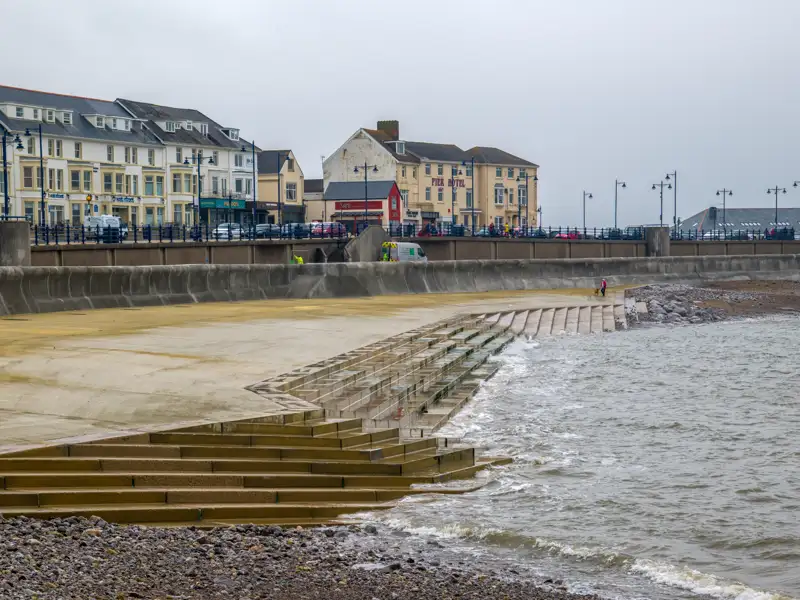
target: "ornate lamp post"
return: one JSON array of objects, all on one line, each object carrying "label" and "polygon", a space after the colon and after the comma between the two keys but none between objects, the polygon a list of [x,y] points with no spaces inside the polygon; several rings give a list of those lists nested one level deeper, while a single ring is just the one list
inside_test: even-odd
[{"label": "ornate lamp post", "polygon": [[[368,227],[368,174],[370,167],[373,173],[377,173],[378,169],[377,165],[369,165],[365,162],[362,166],[364,174],[364,200],[365,204],[364,209],[364,228]],[[354,234],[358,235],[358,227],[354,222]],[[359,174],[359,167],[354,167],[354,173]]]},{"label": "ornate lamp post", "polygon": [[10,212],[10,201],[8,189],[7,154],[7,146],[9,143],[16,144],[16,150],[24,150],[19,134],[15,135],[13,141],[8,135],[8,133],[4,128],[2,136],[3,183],[4,199],[4,218],[8,219]]}]

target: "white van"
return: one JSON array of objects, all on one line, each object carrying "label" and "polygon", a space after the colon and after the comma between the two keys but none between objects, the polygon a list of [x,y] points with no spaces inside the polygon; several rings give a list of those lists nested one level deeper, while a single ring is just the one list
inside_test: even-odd
[{"label": "white van", "polygon": [[97,216],[87,216],[84,221],[87,239],[101,238],[114,239],[125,239],[127,232],[127,228],[123,226],[119,217],[108,215],[101,215]]},{"label": "white van", "polygon": [[410,242],[384,242],[382,249],[382,260],[392,262],[428,262],[427,256],[419,244]]}]

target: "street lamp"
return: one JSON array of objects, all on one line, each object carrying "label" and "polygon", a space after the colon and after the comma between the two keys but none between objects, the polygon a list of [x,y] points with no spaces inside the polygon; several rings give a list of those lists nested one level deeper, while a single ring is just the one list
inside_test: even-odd
[{"label": "street lamp", "polygon": [[677,175],[677,171],[675,170],[671,173],[667,173],[665,177],[666,182],[672,179],[674,186],[674,206],[673,225],[676,232],[677,230]]},{"label": "street lamp", "polygon": [[[368,172],[371,167],[374,173],[378,173],[378,169],[377,165],[369,165],[365,162],[363,166],[364,176],[364,199],[365,203],[364,210],[364,216],[365,230],[368,225]],[[358,235],[358,228],[356,223],[354,221],[354,234]],[[358,166],[354,168],[354,173],[359,173],[359,168]]]},{"label": "street lamp", "polygon": [[[781,188],[776,185],[775,187],[767,190],[768,195],[774,193],[775,197],[775,229],[776,235],[778,228],[778,196],[781,191],[785,195],[787,192],[786,188]],[[796,186],[799,182],[795,182],[794,185]]]},{"label": "street lamp", "polygon": [[475,207],[476,199],[474,191],[475,173],[475,159],[473,156],[470,161],[462,160],[462,166],[466,167],[467,164],[470,164],[471,190],[472,201],[471,202],[471,220],[472,234],[474,237],[475,231]]},{"label": "street lamp", "polygon": [[658,187],[660,190],[660,226],[664,227],[663,226],[663,191],[666,186],[668,189],[672,189],[672,184],[662,181],[660,183],[652,185],[652,190],[654,190]]},{"label": "street lamp", "polygon": [[539,205],[536,211],[538,214],[537,224],[539,229],[542,229],[542,209],[541,205]]},{"label": "street lamp", "polygon": [[[46,226],[45,211],[45,188],[44,190],[45,175],[43,163],[43,146],[42,127],[40,123],[38,126],[39,147],[40,157],[40,171],[41,175],[40,180],[41,197],[40,214],[40,222],[42,227]],[[25,137],[31,137],[32,135],[29,128],[26,128],[25,133]]]},{"label": "street lamp", "polygon": [[[257,191],[256,161],[256,149],[254,141],[251,141],[252,157],[253,186],[252,211],[252,218],[253,234],[255,237],[256,215]],[[247,151],[244,145],[240,148],[243,153]]]},{"label": "street lamp", "polygon": [[[533,180],[535,185],[538,180],[538,176],[534,174],[532,178],[528,175],[527,169],[526,168],[524,177],[526,193],[526,198],[525,202],[526,208],[526,228],[529,228],[529,208],[530,198],[529,183],[529,179]],[[519,224],[521,228],[521,203],[518,207],[520,213],[518,217]],[[518,176],[515,181],[519,182],[522,180],[522,176]],[[539,213],[541,209],[537,209]]]},{"label": "street lamp", "polygon": [[583,191],[583,223],[584,235],[586,231],[586,198],[592,199],[593,195],[589,192]]},{"label": "street lamp", "polygon": [[277,176],[278,194],[277,198],[278,210],[278,225],[282,228],[283,221],[282,212],[282,203],[281,198],[282,194],[281,183],[281,174],[283,158],[288,158],[290,154],[289,152],[276,151],[277,171],[276,169]]},{"label": "street lamp", "polygon": [[[195,205],[194,225],[199,228],[199,215],[200,201],[202,193],[202,182],[200,168],[203,161],[202,151],[199,151],[191,155],[191,164],[190,162],[188,156],[184,161],[184,165],[188,165],[195,163],[197,166],[197,201]],[[208,158],[208,164],[211,165],[215,164],[212,156]]]},{"label": "street lamp", "polygon": [[9,139],[7,130],[4,127],[2,137],[3,182],[4,198],[4,218],[8,220],[10,208],[10,202],[8,190],[7,156],[7,146],[9,143],[16,144],[16,149],[20,151],[24,149],[18,134],[11,140]]},{"label": "street lamp", "polygon": [[722,196],[723,208],[723,230],[726,235],[727,224],[726,213],[726,196],[732,196],[732,190],[724,188],[720,190],[717,190],[716,195],[718,196]]},{"label": "street lamp", "polygon": [[453,226],[456,225],[456,216],[455,209],[457,189],[456,184],[457,186],[456,175],[463,175],[463,172],[456,166],[451,167],[451,181],[452,185],[451,208],[451,230],[450,234],[453,235]]},{"label": "street lamp", "polygon": [[617,223],[618,207],[618,190],[621,186],[624,190],[626,187],[626,183],[623,181],[615,180],[614,210],[614,229],[616,230],[618,227]]}]

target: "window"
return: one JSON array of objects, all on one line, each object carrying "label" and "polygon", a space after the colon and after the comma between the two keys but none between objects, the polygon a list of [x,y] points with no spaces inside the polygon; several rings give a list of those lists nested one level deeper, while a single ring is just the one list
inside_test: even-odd
[{"label": "window", "polygon": [[36,187],[41,189],[43,185],[43,171],[41,167],[36,167]]},{"label": "window", "polygon": [[167,132],[174,133],[176,130],[176,126],[174,122],[168,121],[165,124],[165,129]]},{"label": "window", "polygon": [[33,119],[35,120],[39,120],[40,116],[39,113],[39,109],[35,108],[33,110]]},{"label": "window", "polygon": [[452,190],[452,201],[454,204],[457,203],[457,190],[458,189],[454,188]]},{"label": "window", "polygon": [[55,156],[58,157],[63,157],[63,141],[61,140],[56,140],[55,145]]},{"label": "window", "polygon": [[219,192],[219,177],[215,176],[212,176],[212,193],[214,194],[218,194]]},{"label": "window", "polygon": [[188,174],[184,174],[184,183],[183,192],[189,194],[192,189],[192,175],[187,173]]},{"label": "window", "polygon": [[79,226],[81,223],[81,214],[82,204],[74,203],[72,205],[72,226]]},{"label": "window", "polygon": [[70,192],[80,192],[81,182],[81,172],[77,170],[72,170],[70,173]]},{"label": "window", "polygon": [[415,179],[417,178],[417,169],[415,166],[412,170],[412,178]]},{"label": "window", "polygon": [[408,190],[401,190],[400,193],[402,201],[403,208],[408,208]]},{"label": "window", "polygon": [[131,163],[134,164],[138,164],[138,148],[134,147],[132,147],[131,152],[131,156],[132,158]]},{"label": "window", "polygon": [[213,151],[212,156],[213,164],[218,165],[219,163],[219,155],[218,151]]},{"label": "window", "polygon": [[132,193],[134,196],[138,196],[139,192],[139,176],[137,175],[133,175],[132,178],[132,182],[133,184],[132,189]]},{"label": "window", "polygon": [[48,156],[54,156],[55,148],[55,140],[51,139],[48,139],[47,144],[48,152]]},{"label": "window", "polygon": [[453,166],[452,168],[451,166],[451,174],[452,178],[454,178],[458,176],[458,168],[457,166]]},{"label": "window", "polygon": [[113,193],[113,185],[112,174],[108,173],[103,173],[103,191],[106,193]]},{"label": "window", "polygon": [[502,176],[502,168],[500,167],[496,167],[496,176],[497,178],[501,178]]},{"label": "window", "polygon": [[472,177],[473,175],[473,169],[472,164],[471,162],[467,164],[465,171],[467,177]]},{"label": "window", "polygon": [[125,194],[129,196],[130,194],[131,196],[132,180],[132,176],[130,175],[126,175],[125,178]]},{"label": "window", "polygon": [[56,184],[55,177],[55,169],[48,169],[48,189],[50,190],[54,190],[56,189],[55,184]]},{"label": "window", "polygon": [[125,160],[124,162],[128,164],[131,162],[131,148],[126,146],[124,149],[124,154]]},{"label": "window", "polygon": [[63,115],[62,119],[64,124],[68,125],[72,124],[72,114],[68,112],[64,112]]},{"label": "window", "polygon": [[497,205],[504,205],[504,189],[501,185],[500,187],[495,187],[494,192],[494,203]]},{"label": "window", "polygon": [[92,171],[83,171],[83,192],[91,192],[92,186]]},{"label": "window", "polygon": [[148,149],[148,163],[151,167],[155,165],[155,150],[153,149]]},{"label": "window", "polygon": [[[252,188],[252,179],[245,179],[245,194],[251,194]],[[296,184],[287,184],[286,193],[288,201],[288,197],[290,185],[295,187],[293,194],[296,200]]]},{"label": "window", "polygon": [[297,201],[297,194],[296,183],[286,183],[286,201]]},{"label": "window", "polygon": [[526,206],[527,204],[527,190],[525,187],[522,187],[518,188],[518,200],[520,205]]},{"label": "window", "polygon": [[406,166],[402,166],[401,169],[401,177],[405,178],[406,176]]},{"label": "window", "polygon": [[431,166],[430,164],[426,164],[425,167],[425,174],[429,176],[431,175]]},{"label": "window", "polygon": [[112,118],[111,121],[111,128],[113,129],[117,129],[117,118]]},{"label": "window", "polygon": [[129,131],[131,127],[131,121],[127,119],[124,119],[122,120],[123,128],[125,131]]},{"label": "window", "polygon": [[208,131],[208,125],[205,123],[201,123],[200,126],[200,133],[203,135],[207,135]]},{"label": "window", "polygon": [[466,190],[466,205],[468,208],[472,208],[473,204],[473,196],[472,191],[473,190],[470,189]]},{"label": "window", "polygon": [[175,193],[181,193],[181,174],[177,173],[173,173],[172,192]]},{"label": "window", "polygon": [[107,161],[110,162],[114,162],[114,146],[112,145],[107,145]]},{"label": "window", "polygon": [[235,182],[235,192],[240,193],[242,192],[243,186],[243,180],[241,179],[236,179]]},{"label": "window", "polygon": [[19,118],[23,118],[24,116],[24,111],[23,107],[16,107],[16,117]]},{"label": "window", "polygon": [[46,112],[46,116],[45,120],[50,123],[51,123],[55,121],[55,111],[53,110],[49,110],[49,108]]},{"label": "window", "polygon": [[395,145],[396,152],[401,155],[405,155],[405,143],[403,142],[398,141]]},{"label": "window", "polygon": [[192,206],[187,204],[185,207],[185,224],[190,225],[192,221]]},{"label": "window", "polygon": [[186,128],[187,130],[191,130],[193,129],[193,125],[192,121],[187,121],[186,124]]},{"label": "window", "polygon": [[443,188],[439,188],[438,191],[438,202],[443,202]]},{"label": "window", "polygon": [[[192,175],[192,193],[196,195],[197,195],[198,191],[197,190],[197,177],[196,175]],[[224,190],[224,185],[223,188]]]},{"label": "window", "polygon": [[173,208],[173,224],[180,225],[182,221],[182,213],[183,215],[182,205],[176,203]]},{"label": "window", "polygon": [[430,187],[426,187],[425,198],[426,201],[429,202],[431,201],[431,189]]},{"label": "window", "polygon": [[235,154],[234,166],[237,167],[242,167],[243,165],[243,155],[239,154]]},{"label": "window", "polygon": [[33,167],[23,167],[23,187],[28,189],[33,187]]},{"label": "window", "polygon": [[156,176],[156,195],[159,196],[163,196],[164,194],[164,177],[162,176]]},{"label": "window", "polygon": [[80,142],[75,142],[74,145],[74,158],[79,159],[83,158],[82,157],[82,143]]},{"label": "window", "polygon": [[438,164],[437,167],[437,172],[439,176],[442,176],[443,174],[443,166],[442,164]]},{"label": "window", "polygon": [[60,169],[59,168],[56,172],[56,189],[60,191],[64,191],[64,171]]},{"label": "window", "polygon": [[526,169],[522,168],[520,168],[519,171],[519,176],[522,180],[523,179],[525,178],[527,174]]},{"label": "window", "polygon": [[104,117],[100,116],[97,116],[96,119],[96,125],[99,129],[100,128],[104,127]]},{"label": "window", "polygon": [[27,139],[27,153],[31,155],[35,155],[36,151],[36,139],[32,136]]},{"label": "window", "polygon": [[514,189],[512,188],[508,190],[508,202],[509,204],[513,204],[514,202]]},{"label": "window", "polygon": [[497,216],[494,218],[495,228],[498,229],[502,229],[503,225],[503,217],[501,216]]},{"label": "window", "polygon": [[514,176],[514,168],[508,168],[508,178],[513,178]]},{"label": "window", "polygon": [[223,177],[221,180],[221,192],[222,196],[223,196],[227,195],[228,185],[227,179]]},{"label": "window", "polygon": [[145,185],[144,192],[146,196],[154,196],[154,176],[150,175],[146,175],[144,179]]},{"label": "window", "polygon": [[177,149],[176,147],[176,163],[182,163],[183,161],[182,152],[182,148],[178,147]]},{"label": "window", "polygon": [[287,170],[290,172],[294,172],[295,168],[294,167],[294,160],[290,158],[287,158]]},{"label": "window", "polygon": [[0,177],[0,194],[4,194],[5,192],[5,185],[4,178],[2,177]]}]

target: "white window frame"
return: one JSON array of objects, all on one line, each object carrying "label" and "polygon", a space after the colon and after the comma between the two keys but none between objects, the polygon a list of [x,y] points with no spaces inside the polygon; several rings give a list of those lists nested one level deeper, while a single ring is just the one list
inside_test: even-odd
[{"label": "white window frame", "polygon": [[155,166],[155,149],[148,149],[148,164],[151,166]]},{"label": "white window frame", "polygon": [[[285,199],[288,201],[297,201],[297,184],[293,182],[286,182]],[[248,182],[251,180],[247,180]]]},{"label": "white window frame", "polygon": [[431,174],[431,164],[426,164],[425,167],[425,175],[430,176]]},{"label": "white window frame", "polygon": [[244,159],[243,160],[243,155],[236,153],[238,154],[235,154],[234,166],[237,167],[243,167]]},{"label": "white window frame", "polygon": [[426,187],[426,201],[430,202],[432,197],[431,194],[431,189],[430,187]]},{"label": "white window frame", "polygon": [[176,163],[180,164],[181,163],[183,162],[182,148],[177,146],[176,151]]},{"label": "white window frame", "polygon": [[24,118],[24,107],[18,107],[20,106],[16,107],[15,114],[16,118]]},{"label": "white window frame", "polygon": [[438,176],[443,176],[443,171],[444,165],[442,164],[438,164],[437,167],[437,172]]},{"label": "white window frame", "polygon": [[494,204],[497,206],[502,206],[504,203],[504,187],[494,187]]},{"label": "white window frame", "polygon": [[63,157],[63,141],[59,139],[55,141],[55,156],[61,158]]},{"label": "white window frame", "polygon": [[49,123],[53,123],[55,120],[55,111],[51,109],[47,109],[45,115],[45,121]]},{"label": "white window frame", "polygon": [[186,124],[186,128],[187,130],[191,130],[193,129],[193,125],[192,121],[187,121]]},{"label": "white window frame", "polygon": [[438,202],[442,202],[444,201],[443,192],[443,188],[438,188],[437,200]]},{"label": "white window frame", "polygon": [[40,119],[39,110],[38,108],[34,108],[33,111],[33,118],[34,120],[38,120]]},{"label": "white window frame", "polygon": [[404,166],[401,166],[401,177],[405,178],[407,176],[406,171],[406,166],[402,165]]},{"label": "white window frame", "polygon": [[117,125],[118,125],[117,120],[118,122],[117,118],[112,118],[111,121],[111,128],[116,130],[118,128]]},{"label": "white window frame", "polygon": [[467,189],[466,192],[466,205],[468,208],[472,208],[473,204],[473,193],[472,189]]},{"label": "white window frame", "polygon": [[408,208],[408,190],[400,190],[401,199],[402,201],[402,205],[404,209]]},{"label": "white window frame", "polygon": [[496,178],[502,178],[503,176],[503,171],[502,167],[496,167]]},{"label": "white window frame", "polygon": [[165,131],[169,132],[170,133],[174,133],[176,130],[176,126],[175,122],[171,121],[166,121],[165,124]]},{"label": "white window frame", "polygon": [[132,147],[131,150],[131,164],[138,164],[138,148],[136,147]]},{"label": "white window frame", "polygon": [[513,188],[509,188],[508,191],[508,201],[509,205],[513,204],[514,202],[514,192]]},{"label": "white window frame", "polygon": [[104,117],[100,116],[96,116],[95,123],[96,123],[96,127],[101,128],[103,128],[105,125]]},{"label": "white window frame", "polygon": [[112,163],[114,162],[115,154],[115,150],[113,145],[107,145],[107,161]]},{"label": "white window frame", "polygon": [[234,191],[237,193],[242,193],[243,187],[243,179],[241,178],[237,178],[236,180],[235,178]]},{"label": "white window frame", "polygon": [[74,158],[78,159],[82,159],[82,143],[80,142],[74,142]]},{"label": "white window frame", "polygon": [[63,123],[66,125],[71,125],[72,123],[72,114],[68,112],[64,112],[63,115]]},{"label": "white window frame", "polygon": [[524,186],[518,188],[518,201],[520,205],[525,206],[527,205],[527,188]]},{"label": "white window frame", "polygon": [[206,123],[201,123],[200,126],[200,133],[203,135],[207,135],[208,133],[208,124]]},{"label": "white window frame", "polygon": [[125,158],[124,162],[127,164],[131,164],[131,148],[125,145],[124,150],[124,154]]},{"label": "white window frame", "polygon": [[509,167],[507,170],[507,174],[508,178],[514,178],[514,169],[513,167]]}]

